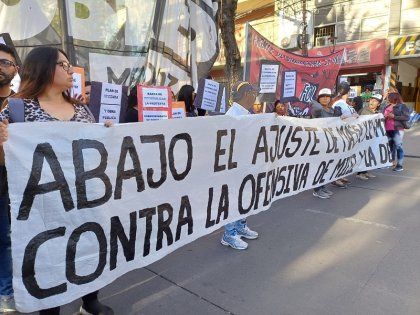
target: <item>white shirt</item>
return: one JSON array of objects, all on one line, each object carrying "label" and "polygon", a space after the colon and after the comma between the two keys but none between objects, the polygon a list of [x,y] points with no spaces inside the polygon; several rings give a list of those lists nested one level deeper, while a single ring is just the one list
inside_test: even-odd
[{"label": "white shirt", "polygon": [[226,115],[227,115],[234,117],[236,116],[247,115],[251,113],[245,108],[241,105],[235,102],[234,102],[227,112],[226,111]]},{"label": "white shirt", "polygon": [[355,112],[354,108],[350,106],[343,100],[337,100],[332,106],[333,108],[337,107],[341,108],[342,114],[344,116],[350,116]]}]

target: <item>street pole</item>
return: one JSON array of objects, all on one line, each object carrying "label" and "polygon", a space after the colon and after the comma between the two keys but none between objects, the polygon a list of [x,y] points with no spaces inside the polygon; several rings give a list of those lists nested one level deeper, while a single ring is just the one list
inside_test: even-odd
[{"label": "street pole", "polygon": [[303,0],[302,7],[303,11],[302,16],[303,19],[302,24],[303,25],[301,41],[302,53],[303,56],[308,56],[307,40],[306,39],[307,35],[307,31],[306,12],[306,0]]}]

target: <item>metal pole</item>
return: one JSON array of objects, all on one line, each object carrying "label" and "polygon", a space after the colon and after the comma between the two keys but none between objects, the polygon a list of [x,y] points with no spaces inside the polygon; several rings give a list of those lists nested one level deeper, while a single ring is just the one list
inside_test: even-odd
[{"label": "metal pole", "polygon": [[303,0],[302,6],[303,12],[302,16],[303,20],[302,25],[303,25],[301,43],[302,51],[302,55],[304,56],[308,56],[307,41],[306,39],[307,35],[307,31],[306,12],[306,0]]},{"label": "metal pole", "polygon": [[58,1],[60,12],[61,18],[62,40],[62,49],[67,53],[70,63],[75,64],[76,64],[76,58],[74,46],[73,37],[69,35],[68,22],[68,18],[66,1],[65,0],[62,0]]}]

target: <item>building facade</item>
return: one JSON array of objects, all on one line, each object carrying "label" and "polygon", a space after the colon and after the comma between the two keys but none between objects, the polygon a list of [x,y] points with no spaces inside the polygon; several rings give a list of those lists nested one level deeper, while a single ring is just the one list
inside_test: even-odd
[{"label": "building facade", "polygon": [[[396,87],[402,95],[405,102],[420,111],[420,0],[289,0],[259,1],[247,0],[239,0],[236,24],[238,45],[243,54],[244,49],[245,23],[248,22],[268,39],[281,48],[302,55],[302,41],[306,41],[307,52],[308,56],[326,55],[339,50],[344,50],[343,61],[338,80],[347,80],[360,95],[367,87],[382,93],[390,87]],[[223,72],[224,58],[222,53],[213,71],[215,78],[223,81]]]}]

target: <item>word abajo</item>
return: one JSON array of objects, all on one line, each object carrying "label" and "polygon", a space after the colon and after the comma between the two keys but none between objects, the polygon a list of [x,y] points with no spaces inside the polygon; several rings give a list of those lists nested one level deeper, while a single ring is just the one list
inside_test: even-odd
[{"label": "word abajo", "polygon": [[[192,164],[193,149],[191,136],[187,133],[181,133],[172,137],[167,151],[164,134],[148,135],[139,136],[142,144],[157,144],[159,148],[160,164],[160,176],[156,181],[153,177],[156,172],[153,168],[147,168],[145,181],[138,153],[134,144],[133,138],[129,136],[123,137],[117,168],[117,173],[114,191],[114,200],[121,199],[123,181],[135,177],[138,192],[145,191],[147,182],[148,188],[155,189],[161,186],[167,179],[168,168],[174,180],[181,181],[189,174]],[[108,152],[101,141],[86,139],[81,139],[72,141],[73,160],[77,197],[77,209],[94,208],[103,205],[111,198],[113,190],[110,178],[106,173]],[[37,145],[34,151],[30,175],[24,191],[18,214],[17,220],[28,220],[35,196],[59,190],[65,212],[75,208],[70,188],[53,147],[50,143],[42,143]],[[102,197],[92,200],[88,200],[86,182],[92,179],[98,179],[104,183],[104,193]],[[176,144],[181,141],[186,143],[186,162],[185,169],[179,171],[176,166],[174,152]],[[94,169],[86,171],[84,167],[84,150],[93,150],[97,150],[101,158],[99,165]],[[44,167],[44,160],[48,163],[55,180],[47,183],[40,183]],[[128,170],[124,169],[127,156],[132,160],[133,168]]]}]

